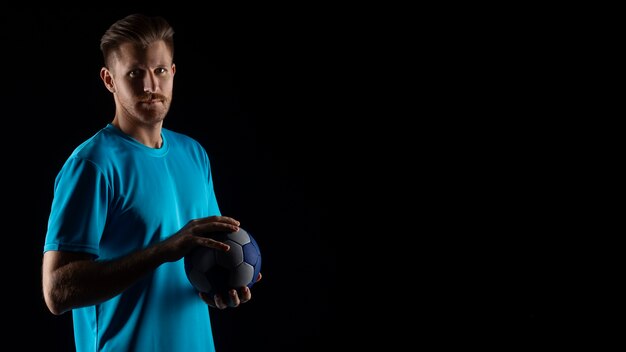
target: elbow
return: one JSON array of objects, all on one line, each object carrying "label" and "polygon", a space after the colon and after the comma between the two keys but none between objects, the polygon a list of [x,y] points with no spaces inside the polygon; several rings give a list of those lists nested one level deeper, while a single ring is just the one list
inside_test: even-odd
[{"label": "elbow", "polygon": [[47,307],[52,314],[56,315],[60,315],[64,313],[69,310],[65,301],[62,297],[67,296],[63,292],[63,290],[59,288],[59,285],[54,283],[52,279],[47,280],[44,278],[43,290],[44,300]]},{"label": "elbow", "polygon": [[55,315],[60,315],[66,312],[66,309],[64,309],[62,304],[60,304],[60,302],[54,300],[46,296],[45,301],[47,306],[50,312]]}]

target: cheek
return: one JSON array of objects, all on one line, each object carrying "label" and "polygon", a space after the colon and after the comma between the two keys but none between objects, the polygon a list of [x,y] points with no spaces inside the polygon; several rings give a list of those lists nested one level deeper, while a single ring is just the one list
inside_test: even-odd
[{"label": "cheek", "polygon": [[169,79],[163,82],[163,89],[168,92],[171,92],[173,87],[173,78],[171,79]]},{"label": "cheek", "polygon": [[117,82],[116,86],[119,93],[120,92],[126,95],[132,95],[139,89],[139,85],[135,83],[126,81],[122,82]]},{"label": "cheek", "polygon": [[142,84],[140,83],[132,82],[134,83],[125,85],[123,89],[126,96],[131,97],[140,97],[144,95],[144,88]]}]

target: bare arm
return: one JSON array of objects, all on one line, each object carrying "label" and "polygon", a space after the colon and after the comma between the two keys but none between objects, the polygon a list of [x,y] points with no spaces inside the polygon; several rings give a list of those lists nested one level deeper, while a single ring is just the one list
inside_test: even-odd
[{"label": "bare arm", "polygon": [[219,216],[214,216],[191,221],[169,239],[144,249],[113,260],[94,260],[90,254],[58,251],[49,251],[44,254],[42,272],[42,283],[45,302],[52,313],[58,315],[75,308],[97,304],[118,295],[142,277],[166,262],[176,261],[181,258],[193,248],[199,245],[228,251],[229,247],[225,244],[203,236],[218,231],[237,231],[239,222],[231,218]]}]

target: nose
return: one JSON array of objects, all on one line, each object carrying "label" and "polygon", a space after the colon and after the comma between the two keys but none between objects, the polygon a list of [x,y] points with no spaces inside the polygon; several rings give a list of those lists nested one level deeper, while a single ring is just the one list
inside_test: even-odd
[{"label": "nose", "polygon": [[148,71],[143,80],[143,91],[146,93],[154,93],[157,91],[158,87],[158,82],[157,77],[156,77],[154,72]]}]

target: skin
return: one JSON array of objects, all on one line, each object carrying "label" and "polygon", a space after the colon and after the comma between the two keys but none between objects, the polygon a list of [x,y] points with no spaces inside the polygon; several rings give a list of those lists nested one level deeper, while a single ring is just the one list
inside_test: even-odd
[{"label": "skin", "polygon": [[[162,264],[179,260],[196,246],[204,246],[226,251],[230,246],[210,238],[210,232],[237,231],[240,224],[237,220],[224,216],[212,216],[192,220],[168,239],[144,249],[113,260],[95,260],[91,254],[60,251],[48,251],[43,255],[42,276],[43,295],[48,309],[56,316],[76,308],[98,304],[116,296]],[[102,68],[100,74],[106,88],[113,94],[116,110],[112,124],[147,147],[158,148],[162,146],[161,131],[163,122],[171,103],[175,70],[171,53],[163,41],[158,41],[145,48],[136,47],[130,43],[124,43],[114,55],[111,66]],[[212,297],[200,292],[199,297],[210,306],[222,309],[238,306],[251,300],[250,288],[244,287],[238,290],[231,290],[226,298],[219,295]],[[261,279],[260,273],[256,281]]]}]

